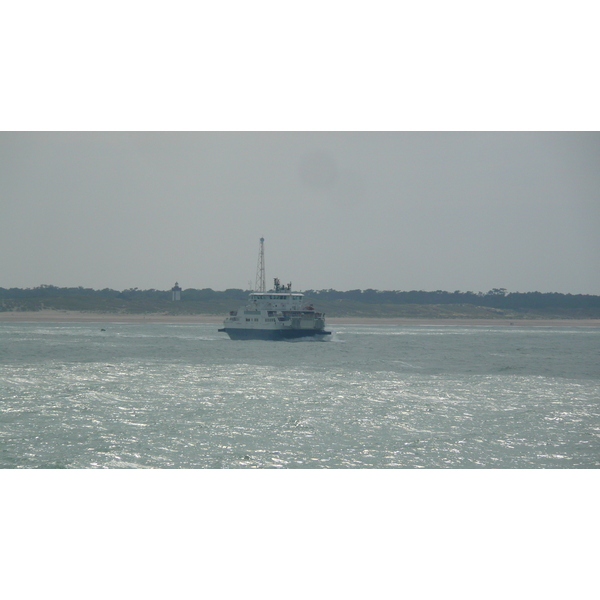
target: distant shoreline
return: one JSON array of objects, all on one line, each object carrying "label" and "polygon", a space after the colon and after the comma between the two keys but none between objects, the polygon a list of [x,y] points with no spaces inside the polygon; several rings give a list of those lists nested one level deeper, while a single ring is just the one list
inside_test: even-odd
[{"label": "distant shoreline", "polygon": [[[97,313],[78,311],[54,310],[42,310],[38,311],[12,311],[0,312],[0,322],[9,323],[42,322],[55,323],[152,323],[190,324],[212,324],[222,323],[224,316],[208,315],[123,314],[115,313]],[[455,318],[436,318],[336,317],[327,317],[327,326],[340,325],[400,325],[453,326],[559,326],[582,327],[600,327],[600,319],[515,319],[499,318],[495,319]]]}]

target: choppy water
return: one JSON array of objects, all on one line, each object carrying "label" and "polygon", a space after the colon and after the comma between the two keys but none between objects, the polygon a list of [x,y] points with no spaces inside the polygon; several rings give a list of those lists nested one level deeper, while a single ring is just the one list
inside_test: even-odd
[{"label": "choppy water", "polygon": [[0,468],[439,468],[597,468],[600,464],[600,327],[337,326],[332,340],[324,342],[231,341],[213,325],[125,324],[28,324],[0,324]]}]

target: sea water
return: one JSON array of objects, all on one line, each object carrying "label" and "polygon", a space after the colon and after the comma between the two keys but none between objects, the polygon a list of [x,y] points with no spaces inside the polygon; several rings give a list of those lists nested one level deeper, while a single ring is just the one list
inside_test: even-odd
[{"label": "sea water", "polygon": [[1,323],[0,328],[0,468],[235,468],[392,469],[413,468],[597,468],[600,464],[600,327],[340,325],[328,341],[232,341],[213,324],[79,323]]}]

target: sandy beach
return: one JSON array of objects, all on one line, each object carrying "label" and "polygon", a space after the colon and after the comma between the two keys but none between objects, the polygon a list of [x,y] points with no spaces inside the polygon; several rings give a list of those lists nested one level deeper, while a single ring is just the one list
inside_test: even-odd
[{"label": "sandy beach", "polygon": [[224,316],[206,315],[180,315],[148,314],[130,314],[100,313],[77,311],[53,310],[42,310],[38,311],[20,311],[0,312],[0,322],[69,322],[128,323],[223,323]]},{"label": "sandy beach", "polygon": [[[175,315],[153,314],[115,314],[53,310],[40,310],[42,311],[22,312],[0,312],[0,322],[79,323],[178,323],[182,324],[207,323],[221,324],[225,316],[205,315]],[[327,318],[327,325],[377,325],[468,326],[554,326],[583,327],[600,327],[600,319],[523,319],[519,320],[497,319],[467,319],[379,318],[355,317],[338,317],[336,318]]]},{"label": "sandy beach", "polygon": [[327,323],[332,325],[339,324],[368,325],[410,325],[439,326],[445,325],[452,326],[565,326],[574,327],[572,326],[600,327],[600,319],[523,319],[519,320],[497,319],[464,319],[458,318],[454,319],[394,318],[362,318],[342,317],[340,318],[327,318]]}]

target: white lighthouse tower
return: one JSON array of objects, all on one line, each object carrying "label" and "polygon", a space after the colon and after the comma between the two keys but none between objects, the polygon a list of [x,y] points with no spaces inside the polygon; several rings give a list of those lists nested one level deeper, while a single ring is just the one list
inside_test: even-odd
[{"label": "white lighthouse tower", "polygon": [[182,288],[178,285],[177,281],[172,289],[171,288],[172,294],[172,301],[180,301],[181,299],[181,294]]}]

